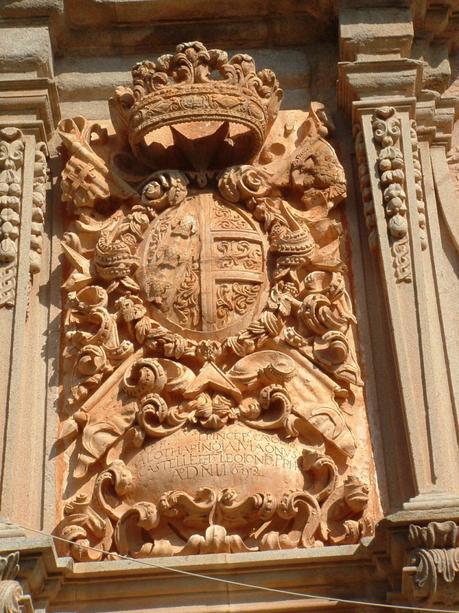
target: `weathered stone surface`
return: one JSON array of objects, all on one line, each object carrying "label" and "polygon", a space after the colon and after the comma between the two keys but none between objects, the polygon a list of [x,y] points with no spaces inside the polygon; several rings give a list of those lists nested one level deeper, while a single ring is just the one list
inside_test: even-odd
[{"label": "weathered stone surface", "polygon": [[[0,239],[1,271],[12,271],[11,306],[0,308],[0,507],[12,519],[64,535],[71,543],[58,543],[60,558],[47,538],[26,538],[22,529],[0,524],[0,605],[14,610],[91,611],[222,612],[367,610],[363,605],[337,604],[323,595],[410,606],[457,606],[459,494],[457,308],[459,259],[457,77],[459,7],[458,0],[348,0],[223,2],[135,0],[8,0],[0,7]],[[247,69],[247,89],[229,88],[231,78],[205,81],[205,57],[191,79],[185,62],[175,74],[163,52],[173,53],[178,40],[194,40],[254,57],[258,69],[273,69],[285,94],[276,119],[277,89],[268,71],[256,78],[246,58],[224,67],[227,76]],[[150,566],[158,564],[317,596],[309,600],[191,577]],[[134,102],[129,67],[146,57],[157,64],[137,67]],[[67,118],[61,125],[62,147],[55,130],[60,116]],[[120,552],[137,557],[133,562],[116,558]]]},{"label": "weathered stone surface", "polygon": [[[269,550],[354,542],[373,531],[375,500],[364,465],[372,461],[367,442],[357,450],[358,417],[353,417],[362,384],[351,332],[354,318],[339,255],[340,228],[328,213],[345,197],[344,173],[331,146],[325,140],[328,128],[322,105],[313,103],[308,114],[296,112],[276,117],[282,94],[274,74],[265,68],[257,73],[251,57],[207,49],[200,43],[179,44],[175,54],[133,66],[133,89],[120,86],[109,103],[118,142],[99,131],[101,149],[91,143],[91,125],[82,118],[61,122],[61,135],[71,155],[62,177],[63,199],[70,204],[74,219],[63,246],[73,269],[65,284],[70,302],[66,327],[68,375],[64,381],[67,419],[61,436],[64,443],[77,439],[69,467],[67,493],[71,493],[58,531],[75,544],[68,550],[78,559],[101,559],[105,550],[136,556]],[[78,544],[90,541],[101,553],[85,551]],[[122,205],[111,211],[105,207],[116,198]]]},{"label": "weathered stone surface", "polygon": [[25,78],[29,76],[38,77],[46,77],[53,76],[53,61],[49,31],[46,26],[32,26],[26,28],[12,25],[2,29],[2,35],[0,41],[0,73],[10,75],[6,78]]}]

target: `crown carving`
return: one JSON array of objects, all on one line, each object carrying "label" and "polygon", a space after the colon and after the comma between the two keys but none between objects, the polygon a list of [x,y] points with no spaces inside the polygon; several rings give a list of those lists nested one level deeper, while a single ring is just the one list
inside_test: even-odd
[{"label": "crown carving", "polygon": [[[127,135],[134,154],[148,165],[154,165],[154,159],[158,152],[157,142],[164,148],[164,130],[160,133],[161,128],[172,127],[173,133],[171,147],[180,139],[187,138],[186,134],[176,134],[175,128],[186,126],[193,131],[192,136],[222,144],[229,154],[223,162],[244,162],[254,158],[261,149],[271,126],[277,115],[282,97],[282,91],[273,70],[264,69],[257,72],[254,60],[247,54],[238,54],[229,59],[226,52],[216,49],[207,49],[200,41],[178,44],[175,53],[160,56],[155,62],[147,60],[136,64],[132,70],[133,88],[118,88],[111,104],[113,123],[118,128],[122,125]],[[201,124],[201,133],[196,134],[196,124]]]}]

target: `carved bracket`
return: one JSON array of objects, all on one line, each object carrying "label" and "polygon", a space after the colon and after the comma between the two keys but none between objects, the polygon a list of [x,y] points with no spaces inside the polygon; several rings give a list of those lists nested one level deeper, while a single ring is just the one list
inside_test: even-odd
[{"label": "carved bracket", "polygon": [[425,606],[437,604],[451,606],[459,604],[459,528],[453,521],[440,522],[432,522],[424,527],[412,524],[409,528],[409,542],[413,548],[409,554],[408,564],[403,568],[402,585],[403,595],[412,601],[418,602]]}]

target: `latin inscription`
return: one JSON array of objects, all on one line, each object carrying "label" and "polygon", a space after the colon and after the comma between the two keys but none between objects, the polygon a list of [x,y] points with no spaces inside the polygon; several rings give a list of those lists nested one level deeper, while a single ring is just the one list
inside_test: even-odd
[{"label": "latin inscription", "polygon": [[151,475],[163,476],[165,472],[175,480],[187,480],[203,477],[221,477],[233,475],[263,477],[268,467],[271,475],[276,468],[283,472],[299,472],[299,449],[281,441],[277,437],[251,431],[232,431],[228,430],[220,432],[204,433],[190,432],[168,443],[167,439],[151,445],[147,453],[138,458],[136,463],[141,473],[146,471]]}]

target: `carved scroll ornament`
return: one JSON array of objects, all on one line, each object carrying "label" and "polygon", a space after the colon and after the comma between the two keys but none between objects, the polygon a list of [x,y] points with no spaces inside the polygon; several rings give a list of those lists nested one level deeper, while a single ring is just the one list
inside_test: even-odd
[{"label": "carved scroll ornament", "polygon": [[[22,208],[25,141],[23,133],[17,128],[12,127],[0,129],[0,306],[12,307],[15,302],[20,227],[23,214]],[[31,235],[29,255],[30,260],[29,267],[30,277],[40,271],[41,264],[42,240],[44,221],[44,211],[46,200],[46,185],[48,174],[48,169],[44,143],[36,143],[33,172],[31,226]]]},{"label": "carved scroll ornament", "polygon": [[[281,91],[271,70],[256,71],[251,57],[207,49],[200,43],[179,44],[176,53],[133,67],[134,89],[119,88],[110,103],[116,139],[80,117],[61,123],[61,134],[70,156],[62,176],[63,196],[73,216],[63,246],[70,268],[64,287],[67,294],[66,333],[65,420],[60,439],[70,448],[68,491],[72,493],[57,531],[74,543],[69,552],[77,559],[102,559],[104,551],[140,556],[249,551],[356,542],[371,530],[367,486],[345,468],[355,452],[356,440],[347,419],[353,387],[362,385],[352,345],[351,326],[355,323],[339,253],[340,232],[333,209],[345,196],[345,175],[326,137],[322,106],[314,104],[300,130],[284,125],[268,134],[277,115]],[[89,543],[96,551],[82,548]]]},{"label": "carved scroll ornament", "polygon": [[33,613],[34,609],[31,597],[28,595],[24,595],[23,589],[20,583],[16,579],[19,569],[19,552],[13,552],[4,557],[0,557],[0,613]]},{"label": "carved scroll ornament", "polygon": [[409,555],[409,565],[403,569],[403,591],[406,596],[410,597],[424,605],[435,604],[454,605],[459,603],[458,579],[459,575],[459,547],[458,528],[454,521],[447,521],[443,522],[430,522],[427,526],[409,525],[409,541],[412,549]]}]

